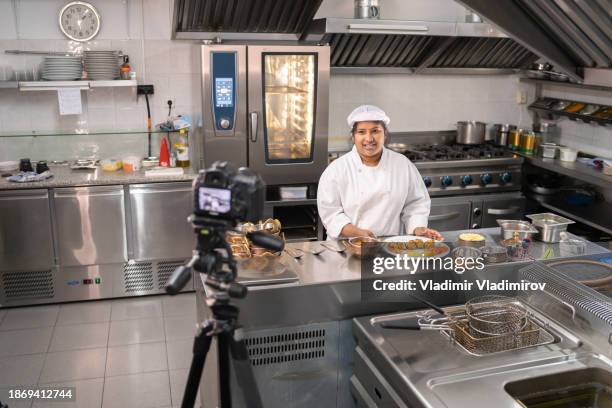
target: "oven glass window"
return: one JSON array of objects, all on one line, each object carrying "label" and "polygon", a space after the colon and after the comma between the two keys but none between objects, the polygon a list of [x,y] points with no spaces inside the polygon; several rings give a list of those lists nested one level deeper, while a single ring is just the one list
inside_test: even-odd
[{"label": "oven glass window", "polygon": [[263,97],[264,101],[264,126],[266,162],[272,164],[304,162],[312,162],[313,158],[315,122],[317,68],[316,54],[299,54],[265,53],[263,57],[264,79]]}]

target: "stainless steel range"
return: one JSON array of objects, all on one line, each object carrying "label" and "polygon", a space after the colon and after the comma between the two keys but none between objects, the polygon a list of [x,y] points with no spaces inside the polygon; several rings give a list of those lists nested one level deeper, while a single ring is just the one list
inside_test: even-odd
[{"label": "stainless steel range", "polygon": [[468,228],[495,227],[497,218],[522,218],[525,205],[525,199],[520,192],[521,188],[521,169],[523,158],[504,148],[490,144],[472,145],[461,145],[454,142],[456,134],[454,131],[393,133],[389,147],[403,154],[411,160],[419,170],[432,198],[432,208],[429,220],[429,226],[442,230],[448,230]]}]

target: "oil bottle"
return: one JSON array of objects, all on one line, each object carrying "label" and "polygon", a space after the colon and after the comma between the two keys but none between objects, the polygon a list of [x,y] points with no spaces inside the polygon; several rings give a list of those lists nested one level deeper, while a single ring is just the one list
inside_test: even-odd
[{"label": "oil bottle", "polygon": [[189,146],[188,135],[185,129],[179,129],[179,135],[178,139],[175,143],[174,146],[176,154],[176,166],[185,168],[190,166],[189,151]]}]

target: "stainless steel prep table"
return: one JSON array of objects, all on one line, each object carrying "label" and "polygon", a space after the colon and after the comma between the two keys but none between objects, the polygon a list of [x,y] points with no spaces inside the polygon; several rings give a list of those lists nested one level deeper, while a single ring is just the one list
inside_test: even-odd
[{"label": "stainless steel prep table", "polygon": [[5,178],[0,178],[0,190],[32,189],[41,188],[76,187],[80,186],[101,185],[112,185],[142,183],[164,182],[179,181],[192,181],[198,174],[189,169],[185,169],[185,174],[181,175],[167,176],[145,176],[144,171],[140,171],[129,173],[123,171],[107,172],[98,167],[94,170],[72,170],[69,165],[54,165],[50,164],[49,167],[54,177],[43,181],[22,183],[10,182]]},{"label": "stainless steel prep table", "polygon": [[[312,396],[317,394],[317,405],[338,407],[354,406],[349,392],[355,344],[351,331],[351,321],[353,317],[407,310],[422,309],[422,305],[409,300],[404,303],[361,303],[360,264],[358,259],[326,250],[318,256],[306,252],[298,262],[286,254],[282,254],[282,261],[292,265],[300,280],[292,284],[252,286],[246,299],[234,302],[241,309],[239,322],[246,330],[246,341],[256,379],[266,407],[312,407]],[[201,386],[201,400],[213,406],[217,402],[216,385],[216,349],[213,344],[207,362]],[[491,281],[516,278],[519,269],[533,261],[528,261],[489,265],[485,271]],[[531,252],[536,258],[546,257],[552,259],[566,257],[558,251],[560,246],[535,242]],[[198,319],[204,320],[209,314],[204,302],[202,279],[198,275],[194,283],[197,293]],[[500,239],[498,227],[478,230],[491,243]],[[588,242],[584,256],[610,253],[606,249]],[[459,304],[463,299],[450,295],[435,299],[441,305]],[[443,232],[446,241],[453,242],[462,231]],[[301,248],[311,243],[290,243],[288,247]],[[248,406],[236,394],[235,406]],[[231,386],[237,387],[234,379]]]}]

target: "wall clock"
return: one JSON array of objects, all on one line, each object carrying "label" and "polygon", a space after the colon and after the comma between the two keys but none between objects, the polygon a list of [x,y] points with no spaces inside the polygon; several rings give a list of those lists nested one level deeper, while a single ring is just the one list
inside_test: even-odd
[{"label": "wall clock", "polygon": [[90,3],[79,1],[74,1],[67,4],[60,10],[59,17],[59,23],[61,31],[69,38],[75,41],[83,42],[90,40],[96,36],[100,29],[100,15],[94,6]]}]

